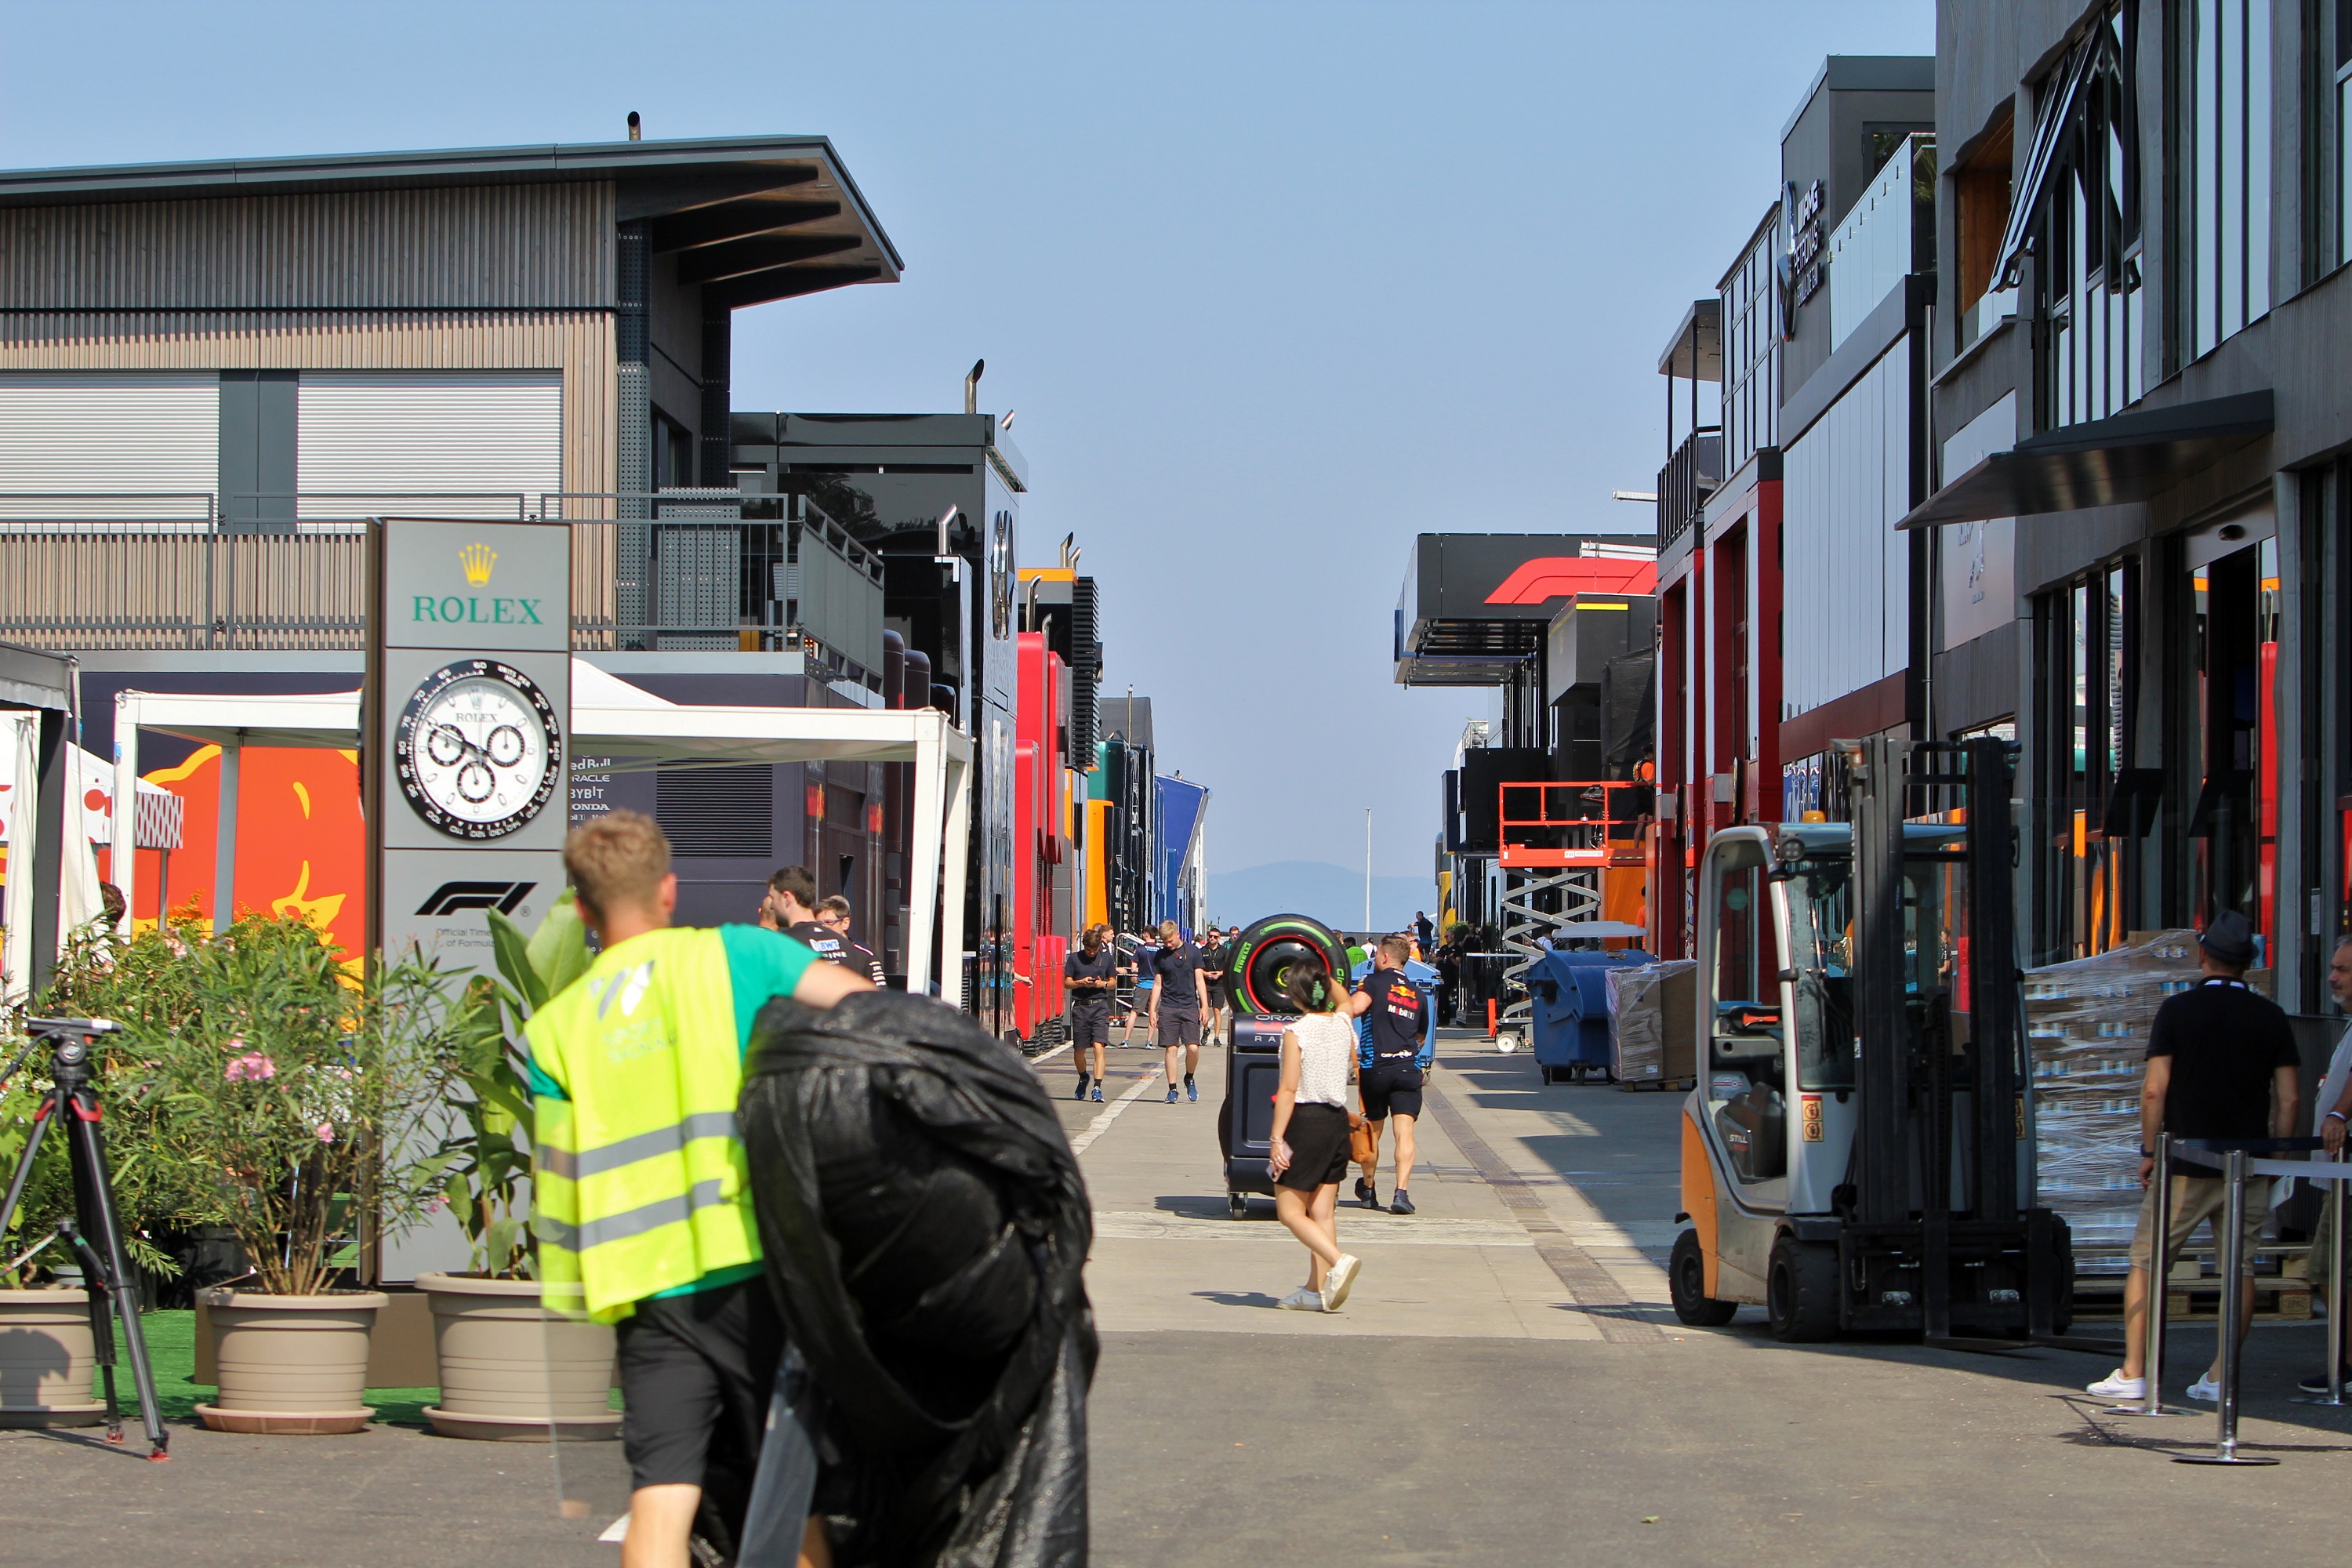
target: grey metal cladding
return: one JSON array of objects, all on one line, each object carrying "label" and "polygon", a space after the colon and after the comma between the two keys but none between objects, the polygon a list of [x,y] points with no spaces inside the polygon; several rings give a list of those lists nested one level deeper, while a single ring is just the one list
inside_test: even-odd
[{"label": "grey metal cladding", "polygon": [[114,204],[0,207],[0,307],[26,310],[610,307],[615,301],[613,185],[589,181],[571,184],[387,190]]}]

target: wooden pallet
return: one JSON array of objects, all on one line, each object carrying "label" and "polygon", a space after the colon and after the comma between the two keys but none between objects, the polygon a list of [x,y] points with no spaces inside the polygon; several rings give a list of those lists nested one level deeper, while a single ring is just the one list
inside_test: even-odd
[{"label": "wooden pallet", "polygon": [[1616,1080],[1616,1086],[1619,1089],[1631,1092],[1655,1091],[1688,1092],[1695,1085],[1695,1078],[1660,1079],[1638,1080]]},{"label": "wooden pallet", "polygon": [[[2255,1321],[2304,1321],[2314,1317],[2313,1292],[2307,1277],[2308,1246],[2270,1244],[2259,1250],[2259,1258],[2277,1258],[2279,1273],[2255,1275]],[[2221,1283],[2218,1271],[2207,1272],[2210,1258],[2189,1255],[2178,1258],[2168,1284],[2166,1310],[2168,1321],[2211,1321],[2217,1320]],[[2122,1318],[2123,1279],[2119,1275],[2078,1276],[2074,1288],[2076,1321],[2118,1321]]]}]

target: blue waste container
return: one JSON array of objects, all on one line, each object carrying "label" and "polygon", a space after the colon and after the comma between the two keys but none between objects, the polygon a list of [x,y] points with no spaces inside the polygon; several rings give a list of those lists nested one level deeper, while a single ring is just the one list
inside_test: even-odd
[{"label": "blue waste container", "polygon": [[1597,1070],[1604,1081],[1612,1072],[1606,979],[1609,970],[1639,967],[1657,962],[1640,949],[1619,951],[1554,951],[1542,954],[1527,973],[1533,1018],[1531,1047],[1544,1083],[1584,1079]]}]

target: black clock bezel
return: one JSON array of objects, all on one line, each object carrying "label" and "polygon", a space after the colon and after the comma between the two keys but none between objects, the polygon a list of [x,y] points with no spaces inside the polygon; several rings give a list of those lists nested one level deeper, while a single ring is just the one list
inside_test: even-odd
[{"label": "black clock bezel", "polygon": [[[480,842],[508,837],[537,820],[564,778],[564,738],[553,704],[534,680],[515,667],[496,659],[474,658],[453,660],[435,669],[415,689],[404,706],[393,736],[394,767],[402,793],[415,814],[431,827],[454,839]],[[486,678],[508,685],[541,721],[548,750],[547,766],[530,800],[506,816],[488,822],[472,822],[450,815],[426,796],[413,763],[414,745],[419,720],[434,700],[459,681]]]}]

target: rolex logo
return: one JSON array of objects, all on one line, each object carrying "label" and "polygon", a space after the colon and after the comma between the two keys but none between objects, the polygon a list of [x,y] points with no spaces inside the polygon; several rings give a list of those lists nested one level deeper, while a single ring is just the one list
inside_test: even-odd
[{"label": "rolex logo", "polygon": [[496,551],[480,542],[473,542],[462,548],[458,553],[466,578],[471,585],[484,585],[489,583],[498,555]]}]

